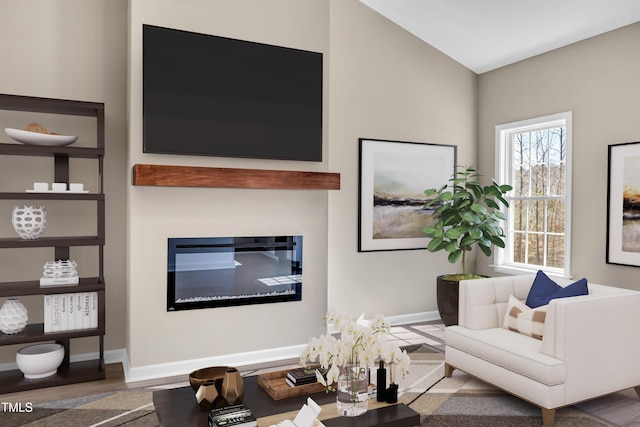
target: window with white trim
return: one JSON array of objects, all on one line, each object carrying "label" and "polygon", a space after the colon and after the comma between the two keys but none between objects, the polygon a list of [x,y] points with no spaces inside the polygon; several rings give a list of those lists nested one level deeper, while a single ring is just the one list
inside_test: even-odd
[{"label": "window with white trim", "polygon": [[508,218],[502,225],[506,235],[505,248],[495,248],[495,267],[498,272],[512,273],[542,270],[555,275],[571,277],[570,249],[571,245],[570,219],[571,215],[571,168],[572,112],[566,112],[553,115],[496,126],[496,179],[499,184],[510,184],[514,188],[506,196],[510,206],[503,209]]}]

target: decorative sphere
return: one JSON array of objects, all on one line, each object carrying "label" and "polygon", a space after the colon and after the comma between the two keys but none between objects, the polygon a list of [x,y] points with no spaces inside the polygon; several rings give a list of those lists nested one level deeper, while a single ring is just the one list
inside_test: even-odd
[{"label": "decorative sphere", "polygon": [[46,210],[44,206],[15,206],[12,213],[12,223],[15,230],[22,239],[31,240],[39,238],[43,233],[45,229],[46,219]]},{"label": "decorative sphere", "polygon": [[15,334],[21,332],[26,327],[28,320],[28,313],[26,308],[22,302],[18,299],[11,298],[4,303],[0,309],[0,331],[6,334]]}]

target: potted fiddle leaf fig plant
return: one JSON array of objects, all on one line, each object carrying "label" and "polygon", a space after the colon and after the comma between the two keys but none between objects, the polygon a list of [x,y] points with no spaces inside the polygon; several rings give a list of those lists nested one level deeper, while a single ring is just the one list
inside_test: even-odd
[{"label": "potted fiddle leaf fig plant", "polygon": [[513,188],[509,185],[501,185],[493,181],[491,185],[483,186],[478,179],[482,176],[474,166],[458,166],[447,184],[439,188],[425,189],[425,194],[432,198],[425,204],[425,208],[435,209],[434,214],[438,220],[434,225],[425,227],[422,231],[431,239],[427,248],[430,252],[449,251],[448,261],[453,264],[461,261],[462,273],[439,276],[437,282],[437,292],[438,308],[443,321],[448,326],[458,324],[458,285],[460,280],[476,279],[483,277],[469,272],[467,266],[467,254],[476,246],[487,256],[491,256],[493,245],[505,248],[504,232],[498,221],[506,220],[506,216],[500,211],[500,203],[508,208],[509,204],[504,195]]}]

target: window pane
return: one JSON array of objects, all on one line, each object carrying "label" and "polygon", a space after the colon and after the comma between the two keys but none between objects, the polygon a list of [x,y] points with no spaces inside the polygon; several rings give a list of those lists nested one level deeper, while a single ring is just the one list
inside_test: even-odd
[{"label": "window pane", "polygon": [[530,234],[528,238],[528,263],[542,266],[544,261],[544,236],[540,234]]},{"label": "window pane", "polygon": [[557,165],[552,165],[550,172],[550,196],[565,196],[565,163]]},{"label": "window pane", "polygon": [[527,201],[515,200],[510,203],[510,214],[513,219],[513,226],[512,224],[513,231],[524,231],[526,223],[526,211]]},{"label": "window pane", "polygon": [[545,229],[544,224],[545,222],[544,201],[528,201],[528,226],[527,230],[530,232],[538,232],[542,233]]},{"label": "window pane", "polygon": [[547,217],[547,226],[548,232],[553,233],[564,233],[565,229],[565,224],[564,220],[565,212],[565,204],[564,200],[548,200]]},{"label": "window pane", "polygon": [[513,245],[514,243],[513,252],[513,261],[517,263],[526,263],[526,258],[525,260],[526,252],[526,246],[525,248],[526,242],[526,235],[523,233],[513,233]]},{"label": "window pane", "polygon": [[515,166],[513,173],[513,180],[512,185],[514,188],[513,193],[514,197],[529,196],[529,184],[530,176],[529,169],[522,166]]},{"label": "window pane", "polygon": [[548,239],[547,258],[547,265],[550,267],[560,268],[564,267],[564,236],[549,235]]},{"label": "window pane", "polygon": [[547,184],[548,169],[546,164],[537,164],[533,169],[532,173],[531,182],[531,196],[547,196],[548,182]]}]

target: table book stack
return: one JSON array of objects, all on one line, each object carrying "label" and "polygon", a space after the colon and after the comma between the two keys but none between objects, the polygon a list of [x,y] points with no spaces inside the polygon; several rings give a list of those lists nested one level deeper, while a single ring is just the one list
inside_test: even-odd
[{"label": "table book stack", "polygon": [[295,369],[288,371],[285,380],[290,387],[294,387],[303,385],[312,384],[317,382],[316,369],[301,368],[299,369]]},{"label": "table book stack", "polygon": [[55,294],[44,296],[44,333],[84,329],[98,328],[98,292],[79,292],[77,293]]},{"label": "table book stack", "polygon": [[219,408],[215,408],[210,411],[208,417],[208,427],[252,427],[257,426],[257,422],[256,418],[252,413],[250,409],[243,404],[238,404]]}]

